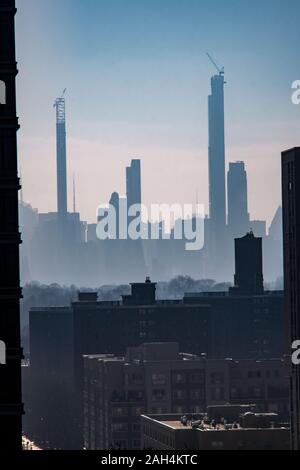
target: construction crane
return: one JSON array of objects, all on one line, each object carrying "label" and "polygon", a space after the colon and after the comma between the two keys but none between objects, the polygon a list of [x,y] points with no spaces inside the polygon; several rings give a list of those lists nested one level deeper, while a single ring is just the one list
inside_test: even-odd
[{"label": "construction crane", "polygon": [[224,76],[225,70],[224,72],[224,68],[223,66],[220,70],[220,68],[216,63],[210,54],[207,52],[206,54],[219,73],[219,75]]},{"label": "construction crane", "polygon": [[61,96],[56,99],[53,105],[53,108],[57,107],[59,99],[60,100],[62,100],[67,90],[66,88],[65,88],[62,93]]},{"label": "construction crane", "polygon": [[62,93],[61,96],[56,99],[53,105],[53,108],[56,108],[56,118],[57,124],[66,122],[65,121],[65,101],[64,96],[66,92],[66,88],[65,88]]}]

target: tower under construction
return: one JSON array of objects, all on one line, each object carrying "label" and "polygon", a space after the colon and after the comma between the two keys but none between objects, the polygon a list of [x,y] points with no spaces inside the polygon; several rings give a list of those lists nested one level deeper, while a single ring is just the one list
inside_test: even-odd
[{"label": "tower under construction", "polygon": [[64,94],[66,90],[64,90],[62,96],[56,99],[54,105],[56,112],[56,136],[57,158],[57,207],[58,217],[61,219],[65,219],[67,216],[67,179],[66,156],[66,132],[65,109],[65,101]]}]

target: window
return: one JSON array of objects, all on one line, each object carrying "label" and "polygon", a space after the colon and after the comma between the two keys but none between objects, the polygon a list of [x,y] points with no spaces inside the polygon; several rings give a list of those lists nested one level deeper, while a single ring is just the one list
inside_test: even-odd
[{"label": "window", "polygon": [[138,385],[143,384],[143,374],[138,373],[134,373],[132,374],[126,374],[125,379],[126,386],[127,385],[131,384],[135,385]]},{"label": "window", "polygon": [[0,105],[5,105],[6,103],[6,85],[4,81],[0,80]]},{"label": "window", "polygon": [[261,388],[257,387],[254,387],[254,388],[253,392],[255,397],[258,398],[262,395],[262,391]]},{"label": "window", "polygon": [[248,378],[261,378],[261,371],[255,370],[257,371],[253,370],[255,371],[248,371]]},{"label": "window", "polygon": [[129,411],[125,408],[120,407],[116,407],[112,409],[112,415],[116,417],[117,416],[127,416],[128,412]]},{"label": "window", "polygon": [[195,406],[194,406],[192,410],[193,410],[193,413],[198,414],[198,413],[202,413],[204,411],[204,407],[202,405],[202,407],[198,405],[197,405]]},{"label": "window", "polygon": [[115,432],[128,432],[128,424],[126,423],[112,423],[112,431]]},{"label": "window", "polygon": [[155,400],[162,400],[164,399],[166,394],[165,391],[166,390],[160,389],[154,389],[152,392],[152,398]]},{"label": "window", "polygon": [[183,390],[177,389],[179,390],[174,390],[173,393],[173,398],[176,399],[184,399],[186,397],[186,393],[185,390]]},{"label": "window", "polygon": [[133,423],[132,426],[132,430],[133,432],[137,432],[140,433],[141,428],[139,423]]},{"label": "window", "polygon": [[186,379],[185,374],[181,373],[175,373],[173,376],[173,382],[176,383],[185,383],[186,381]]},{"label": "window", "polygon": [[210,376],[211,380],[211,384],[223,384],[224,382],[224,374],[220,372],[214,372],[213,374],[212,372]]},{"label": "window", "polygon": [[127,397],[129,401],[140,401],[144,399],[144,392],[141,390],[130,390],[129,392],[128,390],[128,395]]},{"label": "window", "polygon": [[242,395],[240,389],[236,387],[231,387],[230,392],[231,399],[232,398],[241,398]]},{"label": "window", "polygon": [[270,413],[278,413],[279,411],[279,407],[277,403],[270,403],[268,407],[269,414]]},{"label": "window", "polygon": [[176,406],[178,407],[175,407],[175,413],[184,413],[184,407],[180,406]]},{"label": "window", "polygon": [[165,385],[166,383],[166,378],[165,374],[158,373],[160,374],[152,374],[152,384],[155,385]]},{"label": "window", "polygon": [[202,389],[195,389],[190,392],[190,395],[191,399],[203,399],[204,397],[204,390]]},{"label": "window", "polygon": [[141,445],[141,444],[140,440],[133,440],[133,448],[136,449],[140,449]]},{"label": "window", "polygon": [[211,398],[211,400],[219,401],[224,400],[224,388],[222,387],[213,387],[215,388],[211,388],[211,394],[210,392]]},{"label": "window", "polygon": [[164,407],[153,407],[152,410],[152,414],[164,414],[166,410],[165,409]]},{"label": "window", "polygon": [[126,440],[115,440],[113,444],[113,448],[116,449],[127,449],[128,443],[128,441]]},{"label": "window", "polygon": [[193,383],[200,383],[204,382],[204,371],[200,371],[202,372],[192,373],[190,376],[190,382]]}]

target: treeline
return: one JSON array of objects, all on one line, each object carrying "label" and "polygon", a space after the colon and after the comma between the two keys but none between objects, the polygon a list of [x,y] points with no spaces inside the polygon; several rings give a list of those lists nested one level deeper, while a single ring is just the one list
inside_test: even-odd
[{"label": "treeline", "polygon": [[[29,310],[33,307],[69,306],[71,302],[76,300],[78,295],[78,291],[87,291],[92,290],[86,287],[70,286],[61,286],[57,284],[45,285],[35,282],[24,285],[23,292],[23,298],[21,302],[21,318],[22,328],[28,324],[28,318]],[[212,279],[195,280],[188,276],[178,276],[167,282],[157,282],[157,299],[177,299],[182,298],[185,292],[221,291],[228,290],[230,283],[217,283]],[[122,295],[130,294],[130,285],[107,285],[99,287],[98,292],[98,300],[119,300]]]}]

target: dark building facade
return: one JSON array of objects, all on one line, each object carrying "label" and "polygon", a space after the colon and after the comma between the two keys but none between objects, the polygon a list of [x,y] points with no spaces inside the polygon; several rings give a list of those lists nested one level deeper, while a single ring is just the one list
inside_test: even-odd
[{"label": "dark building facade", "polygon": [[146,413],[157,414],[168,413],[196,414],[205,412],[208,406],[215,407],[221,404],[225,406],[229,403],[251,409],[261,413],[277,413],[282,422],[288,422],[289,396],[289,387],[285,361],[280,359],[255,361],[251,360],[236,361],[228,359],[213,360],[190,354],[180,353],[177,343],[145,343],[137,348],[128,348],[124,358],[113,355],[89,355],[84,357],[83,425],[84,447],[91,450],[101,450],[111,448],[136,449],[141,448],[140,435],[140,415]]},{"label": "dark building facade", "polygon": [[[293,342],[300,339],[300,315],[299,311],[300,293],[300,254],[299,250],[300,242],[300,146],[286,151],[282,153],[282,187],[283,209],[283,234],[284,256],[284,276],[285,308],[287,331],[288,350],[290,353]],[[291,438],[292,448],[296,450],[300,450],[300,367],[291,363]]]},{"label": "dark building facade", "polygon": [[[124,296],[122,301],[97,301],[97,293],[81,293],[77,301],[64,308],[33,308],[30,313],[30,365],[32,382],[37,400],[30,408],[39,427],[37,433],[31,437],[42,446],[48,441],[52,447],[71,448],[83,446],[80,441],[82,434],[81,424],[84,417],[76,414],[81,408],[84,379],[84,355],[109,354],[124,356],[126,348],[139,346],[143,342],[178,342],[181,351],[217,360],[226,358],[254,360],[280,358],[284,353],[283,326],[283,292],[265,292],[260,295],[232,295],[226,292],[188,294],[181,300],[155,300],[155,284],[148,279],[146,283],[132,284],[132,295]],[[47,385],[50,377],[56,393],[56,405],[49,406],[49,389]],[[56,432],[57,421],[55,416],[59,416],[60,430],[65,429],[70,431],[62,432],[62,441]],[[45,426],[41,428],[40,412],[48,423],[46,436]],[[65,403],[71,404],[73,399],[74,411],[70,420],[70,408],[66,407]],[[61,399],[56,384],[60,385]],[[53,434],[49,437],[49,429],[53,429]],[[68,399],[72,389],[72,400]],[[54,407],[56,414],[50,411]]]},{"label": "dark building facade", "polygon": [[21,365],[22,353],[20,341],[20,308],[19,303],[21,296],[19,273],[19,245],[21,241],[18,223],[18,192],[20,188],[17,166],[17,131],[19,127],[16,111],[15,78],[17,74],[17,67],[15,53],[15,42],[14,17],[16,12],[14,0],[0,0],[0,83],[2,91],[0,102],[0,336],[5,345],[6,353],[6,364],[0,365],[0,450],[21,450],[22,444],[22,427],[21,422],[23,409],[21,397]]},{"label": "dark building facade", "polygon": [[233,293],[238,293],[244,295],[255,295],[264,293],[263,276],[262,245],[262,238],[254,236],[253,232],[249,232],[244,237],[235,239],[235,264],[234,287],[231,291]]}]

